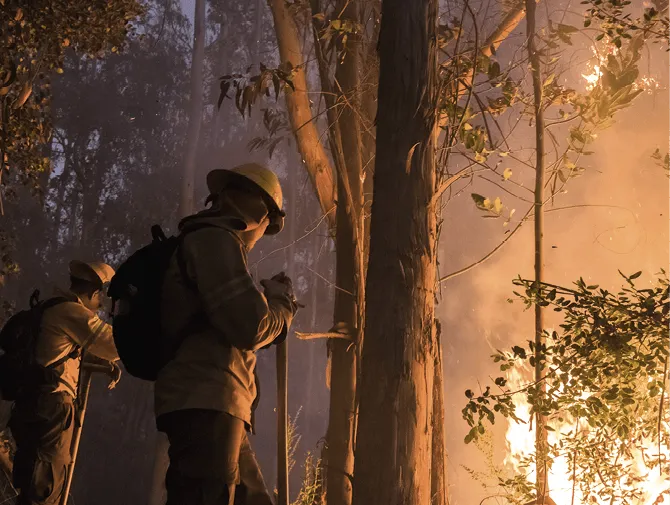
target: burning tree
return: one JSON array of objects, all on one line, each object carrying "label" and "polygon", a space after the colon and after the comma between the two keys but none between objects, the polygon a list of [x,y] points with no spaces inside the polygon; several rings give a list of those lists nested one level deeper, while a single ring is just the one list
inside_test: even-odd
[{"label": "burning tree", "polygon": [[[670,310],[669,286],[666,272],[662,270],[655,284],[647,288],[638,287],[636,280],[642,273],[624,276],[625,285],[617,294],[578,279],[574,288],[543,284],[537,289],[534,282],[518,279],[515,284],[525,289],[523,293],[515,293],[529,308],[535,306],[550,307],[564,318],[557,331],[546,331],[542,350],[544,375],[537,381],[524,381],[524,372],[536,368],[535,340],[511,348],[511,352],[497,351],[492,357],[506,375],[495,379],[496,394],[489,385],[483,392],[466,391],[468,402],[463,411],[463,417],[472,428],[466,438],[466,443],[478,440],[501,414],[519,426],[540,412],[547,419],[549,470],[553,484],[550,496],[558,503],[654,504],[670,494],[670,413],[666,407]],[[510,478],[500,477],[497,483],[511,503],[523,503],[533,499],[534,433],[525,428],[510,425],[510,448],[519,452],[511,461],[515,474]],[[543,384],[546,392],[540,394]]]}]

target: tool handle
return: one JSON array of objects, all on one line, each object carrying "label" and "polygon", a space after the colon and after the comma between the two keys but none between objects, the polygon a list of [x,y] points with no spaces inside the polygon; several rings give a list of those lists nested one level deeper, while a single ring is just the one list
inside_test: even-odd
[{"label": "tool handle", "polygon": [[278,432],[277,460],[278,468],[278,480],[277,484],[278,496],[278,500],[277,505],[289,505],[288,440],[288,386],[287,382],[288,366],[288,353],[287,342],[286,340],[276,346],[277,391],[277,410]]},{"label": "tool handle", "polygon": [[75,413],[77,420],[75,425],[71,447],[71,461],[67,469],[67,475],[61,498],[60,505],[67,505],[69,495],[73,479],[74,470],[78,453],[79,445],[81,438],[84,420],[86,412],[91,381],[91,373],[84,368],[81,379],[82,383],[79,399],[79,408]]}]

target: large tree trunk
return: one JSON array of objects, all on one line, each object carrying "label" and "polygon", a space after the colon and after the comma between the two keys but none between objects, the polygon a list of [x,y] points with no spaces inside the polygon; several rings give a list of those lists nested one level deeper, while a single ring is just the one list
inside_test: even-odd
[{"label": "large tree trunk", "polygon": [[205,32],[206,4],[205,0],[196,0],[195,5],[194,39],[191,64],[191,109],[189,118],[188,141],[183,178],[179,214],[181,218],[194,213],[194,194],[198,144],[202,118],[203,102],[203,77],[205,46]]},{"label": "large tree trunk", "polygon": [[384,0],[382,4],[382,23],[379,42],[380,66],[376,159],[371,224],[370,256],[366,292],[366,337],[363,352],[360,415],[356,454],[356,484],[354,488],[354,505],[380,504],[423,505],[431,503],[431,477],[434,359],[436,340],[434,317],[436,261],[436,213],[432,202],[435,191],[435,148],[433,132],[436,120],[437,68],[436,34],[438,5],[437,0]]},{"label": "large tree trunk", "polygon": [[[536,172],[534,196],[534,255],[535,285],[538,290],[543,280],[543,242],[544,212],[543,208],[544,198],[544,124],[542,99],[543,89],[540,64],[540,55],[537,50],[535,40],[536,36],[535,19],[536,4],[535,0],[526,0],[527,20],[527,46],[530,63],[534,94],[534,106],[536,137]],[[549,492],[548,481],[548,440],[546,426],[546,417],[538,412],[535,419],[536,441],[536,489],[538,505],[544,505]],[[543,308],[537,303],[535,308],[535,380],[539,386],[539,394],[543,396],[546,392],[546,383],[542,381],[544,366],[544,354],[542,349],[544,342]]]}]

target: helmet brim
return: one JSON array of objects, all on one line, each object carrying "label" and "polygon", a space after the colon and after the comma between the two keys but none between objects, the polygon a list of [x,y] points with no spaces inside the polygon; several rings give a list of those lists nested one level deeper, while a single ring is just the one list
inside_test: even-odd
[{"label": "helmet brim", "polygon": [[211,194],[217,194],[228,188],[235,187],[247,188],[256,191],[261,195],[268,206],[270,217],[270,224],[265,233],[267,235],[274,235],[283,230],[285,213],[278,206],[272,197],[258,184],[246,177],[233,171],[222,169],[216,169],[209,172],[206,179],[208,189]]},{"label": "helmet brim", "polygon": [[102,285],[109,282],[114,274],[113,270],[107,266],[107,270],[95,267],[94,265],[78,260],[72,260],[69,264],[69,272],[71,276],[89,282]]}]

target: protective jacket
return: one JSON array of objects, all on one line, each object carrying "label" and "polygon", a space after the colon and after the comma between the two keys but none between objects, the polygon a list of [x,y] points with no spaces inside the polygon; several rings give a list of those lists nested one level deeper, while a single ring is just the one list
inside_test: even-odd
[{"label": "protective jacket", "polygon": [[[59,290],[55,295],[70,300],[47,309],[42,316],[40,333],[36,343],[36,361],[43,366],[48,366],[72,354],[72,359],[66,359],[57,369],[60,375],[60,382],[55,392],[65,392],[74,397],[77,390],[81,358],[81,354],[90,354],[107,361],[115,361],[119,359],[116,350],[113,339],[111,326],[103,321],[93,312],[83,305],[77,295],[69,291]],[[76,353],[78,348],[81,353]]]},{"label": "protective jacket", "polygon": [[255,376],[256,358],[255,351],[270,344],[290,325],[294,312],[290,301],[280,298],[267,299],[256,287],[247,267],[247,252],[236,231],[244,228],[237,219],[205,211],[182,221],[180,227],[182,232],[188,231],[165,276],[161,307],[163,332],[167,337],[181,342],[174,358],[163,367],[155,384],[155,410],[157,416],[185,409],[208,409],[227,413],[250,424],[253,404],[257,394]]}]

